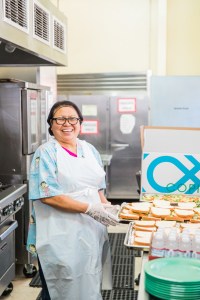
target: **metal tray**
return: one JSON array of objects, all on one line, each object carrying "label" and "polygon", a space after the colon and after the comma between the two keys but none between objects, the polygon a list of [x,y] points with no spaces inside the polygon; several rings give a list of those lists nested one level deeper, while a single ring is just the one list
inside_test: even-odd
[{"label": "metal tray", "polygon": [[134,245],[133,242],[134,241],[133,234],[134,231],[133,226],[134,222],[130,222],[128,228],[126,235],[125,234],[124,244],[126,247],[136,249],[140,249],[146,251],[148,251],[150,247],[148,246],[144,246]]}]

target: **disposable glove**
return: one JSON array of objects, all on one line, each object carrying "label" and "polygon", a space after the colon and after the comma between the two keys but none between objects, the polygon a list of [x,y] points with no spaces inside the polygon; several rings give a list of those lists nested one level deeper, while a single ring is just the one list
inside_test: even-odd
[{"label": "disposable glove", "polygon": [[104,204],[103,205],[106,211],[114,215],[117,215],[120,209],[120,205],[113,205],[109,202]]},{"label": "disposable glove", "polygon": [[[97,221],[101,223],[106,226],[111,225],[115,226],[118,222],[118,218],[116,216],[109,212],[105,209],[103,204],[101,203],[96,203],[94,204],[89,204],[89,205],[85,213],[89,215],[89,216],[93,218]],[[108,204],[109,206],[111,205],[109,204]]]}]

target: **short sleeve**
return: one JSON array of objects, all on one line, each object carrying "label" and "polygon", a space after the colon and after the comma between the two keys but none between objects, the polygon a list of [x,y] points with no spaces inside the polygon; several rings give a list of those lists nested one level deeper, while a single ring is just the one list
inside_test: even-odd
[{"label": "short sleeve", "polygon": [[56,153],[56,149],[54,145],[46,143],[38,148],[35,153],[31,164],[29,182],[29,199],[34,200],[58,195],[63,194],[63,192],[58,182],[57,177],[57,172]]}]

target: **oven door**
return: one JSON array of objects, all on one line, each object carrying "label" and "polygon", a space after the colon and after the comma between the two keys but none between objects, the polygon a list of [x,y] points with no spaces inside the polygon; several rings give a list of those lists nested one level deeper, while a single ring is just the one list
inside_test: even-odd
[{"label": "oven door", "polygon": [[14,232],[18,225],[17,221],[12,219],[14,218],[12,217],[11,217],[7,219],[0,225],[0,277],[0,296],[6,288],[13,279],[14,279],[15,275],[15,237]]},{"label": "oven door", "polygon": [[39,92],[36,90],[26,89],[28,90],[22,90],[22,115],[23,123],[22,121],[23,133],[23,154],[25,155],[34,153],[40,144],[40,138],[39,134],[40,130],[39,106],[40,105]]}]

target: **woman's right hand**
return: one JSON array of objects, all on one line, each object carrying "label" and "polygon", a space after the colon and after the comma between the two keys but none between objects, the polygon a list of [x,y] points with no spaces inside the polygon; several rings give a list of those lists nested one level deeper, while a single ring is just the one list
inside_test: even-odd
[{"label": "woman's right hand", "polygon": [[105,203],[104,205],[101,203],[96,203],[92,204],[89,204],[87,210],[84,212],[87,214],[91,217],[95,219],[97,221],[101,223],[106,226],[110,225],[115,226],[119,221],[117,217],[105,209]]}]

